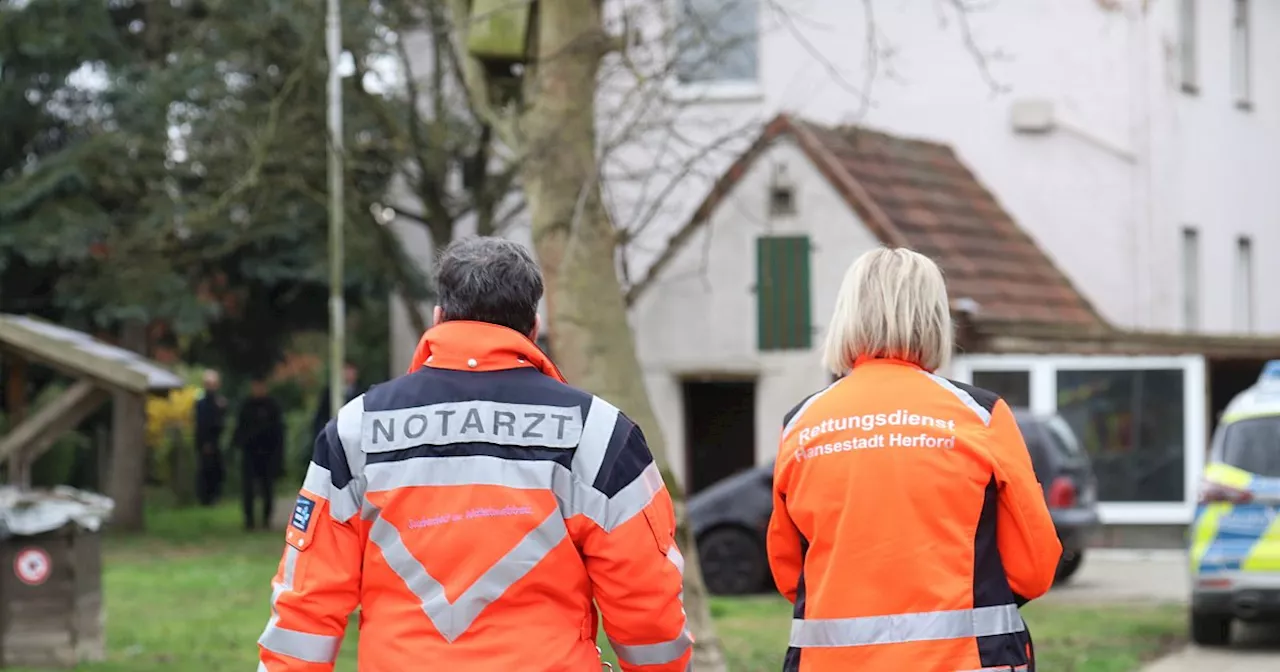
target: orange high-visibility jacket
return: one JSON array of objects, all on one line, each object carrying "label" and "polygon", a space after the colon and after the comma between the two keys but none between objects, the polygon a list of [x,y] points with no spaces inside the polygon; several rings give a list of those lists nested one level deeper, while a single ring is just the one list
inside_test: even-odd
[{"label": "orange high-visibility jacket", "polygon": [[860,358],[851,373],[795,408],[786,419],[775,469],[774,507],[767,538],[770,563],[779,591],[796,605],[784,671],[1034,672],[1031,639],[1017,607],[1047,592],[1053,581],[1062,549],[1023,440],[1008,405],[993,393],[943,378],[902,360]]},{"label": "orange high-visibility jacket", "polygon": [[286,534],[287,547],[273,584],[272,616],[260,641],[260,672],[331,672],[351,612],[360,607],[359,671],[363,672],[442,671],[598,672],[602,667],[596,645],[598,604],[608,636],[626,672],[683,672],[691,665],[691,642],[682,605],[682,557],[676,546],[674,508],[639,427],[604,400],[568,386],[550,361],[528,338],[504,327],[474,322],[446,322],[425,333],[410,374],[376,387],[346,405],[320,436]]}]

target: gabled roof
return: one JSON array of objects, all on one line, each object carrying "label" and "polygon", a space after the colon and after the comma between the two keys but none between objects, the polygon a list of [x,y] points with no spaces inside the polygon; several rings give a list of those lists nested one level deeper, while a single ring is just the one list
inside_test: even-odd
[{"label": "gabled roof", "polygon": [[781,137],[792,139],[884,245],[914,249],[936,260],[946,277],[953,306],[977,302],[971,319],[982,322],[1012,322],[1067,326],[1074,329],[1109,330],[1106,322],[946,144],[907,139],[859,127],[830,128],[780,115],[768,124],[756,142],[721,177],[689,222],[674,235],[665,251],[627,294],[631,301],[657,277],[679,249],[715,211],[757,158]]}]

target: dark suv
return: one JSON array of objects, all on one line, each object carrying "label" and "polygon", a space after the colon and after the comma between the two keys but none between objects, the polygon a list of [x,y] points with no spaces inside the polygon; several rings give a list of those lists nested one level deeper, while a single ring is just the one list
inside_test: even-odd
[{"label": "dark suv", "polygon": [[[699,557],[708,589],[715,594],[746,594],[768,589],[772,584],[765,549],[766,528],[772,511],[772,464],[741,472],[721,481],[690,498],[687,511],[698,543]],[[1058,416],[1035,416],[1027,411],[1015,411],[1017,422],[1027,444],[1037,478],[1043,484],[1047,501],[1064,550],[1057,578],[1058,583],[1065,583],[1080,567],[1089,534],[1099,523],[1096,507],[1096,482],[1090,462],[1067,423]]]}]

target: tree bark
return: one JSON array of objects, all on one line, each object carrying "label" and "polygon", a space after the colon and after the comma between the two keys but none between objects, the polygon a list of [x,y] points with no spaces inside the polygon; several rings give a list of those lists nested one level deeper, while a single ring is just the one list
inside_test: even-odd
[{"label": "tree bark", "polygon": [[[145,400],[143,395],[115,391],[113,395],[113,417],[112,453],[108,494],[114,500],[115,506],[112,516],[112,527],[130,531],[140,531],[144,529],[143,493],[146,473],[145,416]],[[122,328],[120,347],[139,352],[145,351],[145,325],[137,321],[129,321]]]},{"label": "tree bark", "polygon": [[532,221],[533,242],[546,279],[549,336],[563,374],[574,384],[610,400],[643,429],[677,507],[679,545],[685,557],[685,607],[695,640],[694,668],[702,672],[718,672],[726,669],[710,613],[695,544],[684,514],[683,493],[669,468],[663,437],[649,401],[615,264],[617,234],[602,200],[597,157],[594,102],[600,60],[611,42],[603,29],[599,0],[561,0],[539,3],[533,80],[528,83],[528,109],[520,121],[526,152],[521,176]]}]

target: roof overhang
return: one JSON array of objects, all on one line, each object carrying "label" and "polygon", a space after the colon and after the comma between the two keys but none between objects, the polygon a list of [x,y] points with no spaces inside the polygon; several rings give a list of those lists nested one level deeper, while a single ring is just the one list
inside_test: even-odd
[{"label": "roof overhang", "polygon": [[1006,322],[961,320],[959,344],[963,352],[973,354],[1058,354],[1159,355],[1200,354],[1212,359],[1240,359],[1259,360],[1280,358],[1280,337],[1241,336],[1131,331],[1106,327],[1098,328],[1065,328],[1060,325]]},{"label": "roof overhang", "polygon": [[30,317],[0,313],[0,348],[28,360],[42,364],[74,378],[91,380],[105,387],[140,394],[166,391],[182,387],[185,382],[170,370],[153,361],[126,349],[103,342],[86,333]]}]

